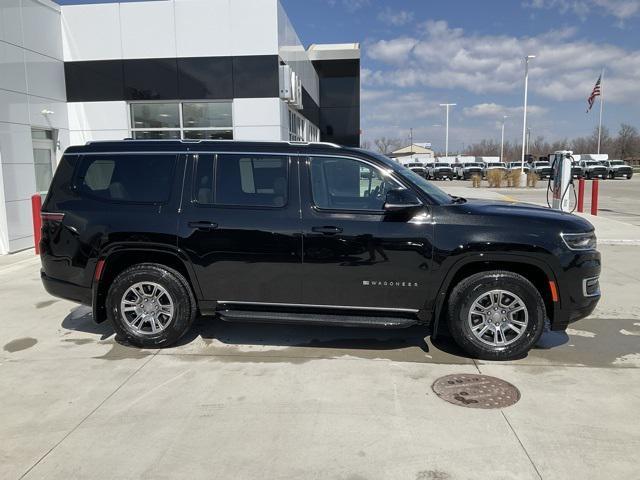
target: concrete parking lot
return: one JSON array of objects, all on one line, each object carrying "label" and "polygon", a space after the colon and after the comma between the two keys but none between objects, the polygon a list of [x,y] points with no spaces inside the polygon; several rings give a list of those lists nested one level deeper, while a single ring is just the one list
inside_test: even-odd
[{"label": "concrete parking lot", "polygon": [[[141,350],[121,344],[108,324],[94,325],[88,309],[49,296],[40,285],[38,260],[31,250],[0,259],[0,340],[0,479],[147,478],[232,479],[494,479],[638,478],[640,441],[640,304],[638,297],[640,247],[603,244],[603,300],[592,317],[573,324],[567,333],[545,333],[538,347],[522,360],[501,363],[470,360],[446,340],[433,344],[421,329],[394,331],[265,325],[236,325],[205,318],[198,319],[192,332],[176,347],[159,351]],[[435,379],[451,373],[483,373],[503,379],[518,387],[523,398],[515,405],[501,410],[469,409],[446,403],[430,390]]]}]

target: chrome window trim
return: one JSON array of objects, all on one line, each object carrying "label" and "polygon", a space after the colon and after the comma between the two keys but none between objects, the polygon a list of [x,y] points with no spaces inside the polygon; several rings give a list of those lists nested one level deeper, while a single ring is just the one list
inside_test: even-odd
[{"label": "chrome window trim", "polygon": [[306,304],[282,303],[261,302],[245,301],[237,301],[219,300],[215,303],[219,305],[250,305],[259,306],[294,307],[321,308],[333,309],[352,310],[383,311],[395,312],[418,313],[418,309],[395,308],[383,307],[372,307],[354,306],[332,305]]}]

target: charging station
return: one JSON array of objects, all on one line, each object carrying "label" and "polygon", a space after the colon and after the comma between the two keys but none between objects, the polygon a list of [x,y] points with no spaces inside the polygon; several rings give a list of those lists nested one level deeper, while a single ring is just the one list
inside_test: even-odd
[{"label": "charging station", "polygon": [[572,174],[571,175],[573,152],[565,150],[563,151],[557,151],[550,155],[550,160],[553,171],[552,177],[554,186],[550,186],[552,193],[552,199],[551,208],[567,212],[571,211],[569,190],[574,188]]}]

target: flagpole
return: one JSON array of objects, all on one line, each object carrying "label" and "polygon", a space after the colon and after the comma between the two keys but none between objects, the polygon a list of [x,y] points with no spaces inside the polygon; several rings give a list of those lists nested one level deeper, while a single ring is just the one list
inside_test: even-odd
[{"label": "flagpole", "polygon": [[597,153],[600,154],[601,144],[602,120],[603,113],[604,93],[603,83],[604,75],[604,67],[600,77],[600,97],[601,97],[599,117],[598,138],[598,142]]}]

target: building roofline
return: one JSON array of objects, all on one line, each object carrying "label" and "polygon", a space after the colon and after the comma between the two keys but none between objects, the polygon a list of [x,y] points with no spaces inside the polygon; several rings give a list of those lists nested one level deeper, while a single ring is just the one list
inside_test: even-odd
[{"label": "building roofline", "polygon": [[360,59],[360,43],[345,43],[343,44],[311,44],[307,50],[307,53],[311,61],[322,60],[353,60]]}]

